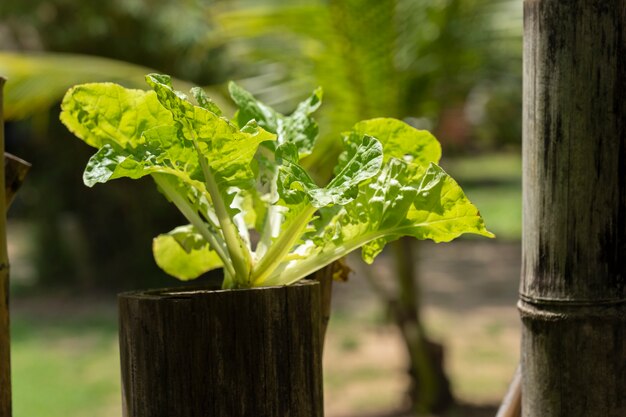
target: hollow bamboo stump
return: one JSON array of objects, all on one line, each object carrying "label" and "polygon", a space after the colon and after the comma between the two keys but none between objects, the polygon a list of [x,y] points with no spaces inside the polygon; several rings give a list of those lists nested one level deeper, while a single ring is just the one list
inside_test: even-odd
[{"label": "hollow bamboo stump", "polygon": [[119,296],[120,323],[120,350],[122,370],[123,416],[129,417],[323,417],[323,402],[320,337],[320,295],[318,282],[306,281],[292,286],[234,290],[200,290],[178,289],[125,293]]}]

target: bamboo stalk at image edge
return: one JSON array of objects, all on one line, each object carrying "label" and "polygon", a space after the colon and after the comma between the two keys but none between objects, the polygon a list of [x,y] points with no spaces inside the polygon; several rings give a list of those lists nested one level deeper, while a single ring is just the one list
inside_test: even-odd
[{"label": "bamboo stalk at image edge", "polygon": [[625,417],[626,412],[626,264],[623,258],[626,251],[626,86],[626,2],[598,0],[525,0],[524,6],[523,211],[522,266],[519,307],[522,323],[521,364],[522,368],[522,417]]},{"label": "bamboo stalk at image edge", "polygon": [[524,141],[522,267],[519,308],[522,320],[522,368],[515,377],[497,416],[552,417],[602,416],[621,417],[626,415],[626,400],[624,396],[626,357],[626,267],[621,258],[626,248],[626,201],[623,196],[626,171],[626,103],[622,94],[626,86],[626,3],[597,0],[576,0],[569,2],[554,0],[525,0],[524,5]]},{"label": "bamboo stalk at image edge", "polygon": [[[10,341],[9,289],[9,265],[6,235],[6,213],[17,191],[23,182],[30,167],[28,163],[16,157],[5,153],[4,158],[0,158],[0,202],[3,206],[0,210],[0,235],[0,417],[10,417],[12,412],[11,395]],[[4,150],[5,146],[4,133],[3,102],[3,90],[5,79],[0,76],[0,149]]]}]

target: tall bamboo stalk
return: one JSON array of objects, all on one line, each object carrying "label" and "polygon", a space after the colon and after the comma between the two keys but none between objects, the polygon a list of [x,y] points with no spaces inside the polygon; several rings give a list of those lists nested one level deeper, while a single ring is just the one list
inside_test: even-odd
[{"label": "tall bamboo stalk", "polygon": [[[0,158],[0,417],[11,417],[11,380],[10,357],[9,301],[9,268],[6,235],[6,199],[4,158]],[[5,80],[0,76],[0,151],[4,151],[3,89]]]},{"label": "tall bamboo stalk", "polygon": [[626,417],[626,232],[626,50],[626,2],[615,0],[525,0],[524,97],[524,209],[523,256],[519,306],[523,322],[522,345],[522,415],[526,417]]}]

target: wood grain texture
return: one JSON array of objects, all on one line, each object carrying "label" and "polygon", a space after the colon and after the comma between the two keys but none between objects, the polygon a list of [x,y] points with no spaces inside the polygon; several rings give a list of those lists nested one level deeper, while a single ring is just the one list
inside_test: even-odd
[{"label": "wood grain texture", "polygon": [[548,308],[544,305],[536,306],[529,303],[521,303],[520,308],[522,315],[522,367],[523,371],[522,394],[522,417],[626,417],[626,347],[625,338],[626,330],[625,309],[611,306],[601,308],[580,306]]},{"label": "wood grain texture", "polygon": [[[0,417],[10,417],[12,412],[11,395],[10,341],[9,298],[9,267],[6,237],[6,228],[5,177],[4,157],[0,161],[0,203],[2,206],[0,209]],[[0,150],[4,150],[4,130],[3,107],[3,88],[5,80],[0,76]]]},{"label": "wood grain texture", "polygon": [[225,291],[161,290],[119,295],[120,321],[120,351],[121,355],[124,417],[322,417],[323,407],[320,332],[320,295],[318,282],[308,281],[294,286]]},{"label": "wood grain texture", "polygon": [[524,91],[524,203],[523,262],[521,294],[529,298],[577,302],[622,301],[626,295],[626,158],[626,2],[614,0],[536,0],[525,2]]},{"label": "wood grain texture", "polygon": [[320,293],[320,345],[323,350],[326,333],[330,319],[332,298],[333,276],[337,270],[341,268],[341,261],[334,262],[310,275],[308,278],[316,281],[319,283]]},{"label": "wood grain texture", "polygon": [[626,417],[626,263],[623,259],[626,253],[626,78],[626,2],[615,0],[526,0],[524,4],[524,169],[523,251],[519,306],[522,318],[522,416],[527,417]]}]

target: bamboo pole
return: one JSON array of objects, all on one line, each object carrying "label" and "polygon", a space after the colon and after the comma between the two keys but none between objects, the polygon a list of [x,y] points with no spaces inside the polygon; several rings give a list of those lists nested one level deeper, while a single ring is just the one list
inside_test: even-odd
[{"label": "bamboo pole", "polygon": [[496,416],[497,417],[521,417],[521,368],[518,366],[500,407]]},{"label": "bamboo pole", "polygon": [[[0,417],[11,417],[11,391],[10,348],[9,305],[9,268],[6,235],[6,201],[4,158],[0,158],[0,203],[3,207],[0,207]],[[0,150],[4,150],[4,129],[3,106],[3,89],[5,80],[0,76]]]},{"label": "bamboo pole", "polygon": [[626,98],[626,2],[613,0],[525,0],[524,84],[523,253],[519,308],[522,319],[522,416],[527,417],[626,417],[626,263],[623,259],[626,253]]}]

